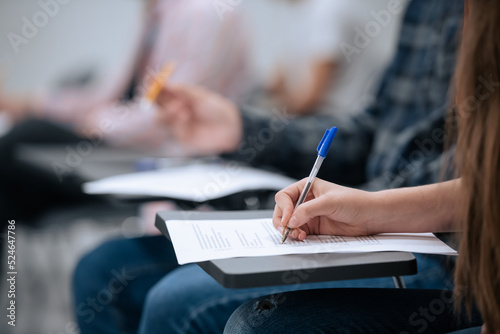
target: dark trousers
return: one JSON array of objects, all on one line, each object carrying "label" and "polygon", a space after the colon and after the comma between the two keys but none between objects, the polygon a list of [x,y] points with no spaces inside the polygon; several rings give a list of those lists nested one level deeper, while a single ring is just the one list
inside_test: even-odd
[{"label": "dark trousers", "polygon": [[[470,319],[464,311],[459,314],[455,313],[453,309],[454,298],[452,290],[400,289],[324,289],[320,290],[287,292],[283,294],[261,297],[248,302],[239,307],[232,315],[226,325],[225,333],[237,334],[250,333],[399,333],[446,333],[467,328],[481,326],[482,322],[478,312],[474,310]],[[476,332],[480,333],[480,328],[476,328]]]},{"label": "dark trousers", "polygon": [[34,221],[42,214],[52,208],[93,200],[91,196],[83,194],[81,189],[82,179],[75,175],[68,174],[61,178],[53,171],[35,165],[21,160],[16,157],[16,151],[21,144],[61,144],[78,142],[84,140],[72,132],[56,124],[42,120],[29,120],[15,126],[8,134],[0,138],[0,226],[3,230],[8,220],[14,220],[29,223]]}]

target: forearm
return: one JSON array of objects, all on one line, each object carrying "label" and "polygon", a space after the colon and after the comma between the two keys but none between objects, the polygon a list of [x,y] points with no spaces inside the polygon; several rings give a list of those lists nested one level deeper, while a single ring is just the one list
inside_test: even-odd
[{"label": "forearm", "polygon": [[405,232],[413,233],[424,232],[448,232],[457,230],[457,220],[455,216],[458,195],[460,190],[460,179],[423,186],[380,191],[373,194],[373,211],[367,219],[368,230],[374,234],[378,233]]},{"label": "forearm", "polygon": [[269,111],[269,115],[262,115],[245,108],[241,110],[244,131],[240,145],[236,152],[227,155],[231,158],[248,163],[255,166],[271,166],[294,178],[301,179],[309,174],[317,155],[316,148],[326,129],[332,126],[337,126],[339,130],[332,145],[328,159],[325,160],[318,176],[329,181],[346,185],[358,185],[365,181],[365,160],[368,155],[372,139],[371,134],[361,122],[351,121],[337,117],[325,115],[309,116],[292,118],[281,110]]},{"label": "forearm", "polygon": [[325,95],[334,75],[334,71],[337,63],[329,61],[318,61],[312,65],[312,78],[310,84],[304,89],[305,93],[302,95],[302,99],[298,99],[294,112],[298,114],[313,113],[315,112],[315,108]]}]

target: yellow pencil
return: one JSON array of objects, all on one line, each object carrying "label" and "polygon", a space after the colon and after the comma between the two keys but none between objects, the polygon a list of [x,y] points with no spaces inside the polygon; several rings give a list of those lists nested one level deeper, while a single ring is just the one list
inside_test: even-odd
[{"label": "yellow pencil", "polygon": [[176,66],[171,62],[167,62],[162,68],[153,79],[149,87],[141,101],[141,106],[146,108],[150,108],[154,103],[164,85],[168,80],[174,71]]}]

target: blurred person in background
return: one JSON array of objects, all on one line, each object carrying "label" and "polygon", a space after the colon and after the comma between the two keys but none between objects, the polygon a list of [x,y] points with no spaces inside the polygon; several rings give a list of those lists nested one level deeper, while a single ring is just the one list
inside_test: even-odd
[{"label": "blurred person in background", "polygon": [[251,67],[258,83],[254,98],[250,104],[268,109],[276,104],[283,104],[289,113],[301,115],[314,113],[339,114],[352,114],[361,112],[365,106],[372,102],[382,74],[392,58],[399,31],[403,10],[391,11],[390,0],[256,0],[243,3],[241,12],[251,44]]},{"label": "blurred person in background", "polygon": [[122,69],[112,78],[105,78],[110,85],[94,89],[71,85],[56,91],[32,98],[4,95],[0,90],[0,109],[16,123],[10,132],[0,139],[0,185],[0,210],[2,224],[9,219],[31,221],[52,207],[95,200],[81,192],[82,178],[64,170],[48,171],[15,158],[15,151],[19,144],[66,144],[77,145],[84,142],[92,146],[105,145],[140,149],[150,153],[165,154],[173,146],[168,144],[169,135],[154,119],[154,110],[140,109],[138,101],[145,93],[151,81],[168,61],[176,65],[170,82],[198,84],[218,92],[238,103],[245,93],[248,82],[246,64],[246,46],[236,13],[227,13],[222,21],[209,0],[200,1],[150,0],[144,19],[145,26],[141,45],[137,47],[137,56],[133,57],[129,67]]}]

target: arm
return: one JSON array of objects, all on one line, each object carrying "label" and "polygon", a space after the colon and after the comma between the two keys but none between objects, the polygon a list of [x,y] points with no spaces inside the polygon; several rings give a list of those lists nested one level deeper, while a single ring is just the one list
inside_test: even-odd
[{"label": "arm", "polygon": [[272,90],[284,103],[286,105],[290,106],[289,113],[296,115],[304,115],[314,113],[316,105],[317,106],[325,94],[334,76],[337,63],[325,60],[318,60],[311,63],[311,79],[298,91],[294,91],[286,90],[287,86],[284,82],[283,76],[281,73],[273,86]]},{"label": "arm", "polygon": [[223,97],[200,87],[173,85],[169,85],[163,89],[158,99],[159,111],[159,120],[165,127],[186,149],[199,154],[227,154],[230,158],[256,166],[270,166],[283,172],[292,177],[299,178],[308,175],[317,155],[316,148],[326,129],[332,126],[340,127],[330,153],[330,158],[325,160],[319,176],[338,183],[353,185],[361,184],[365,179],[365,163],[371,148],[374,129],[377,125],[375,114],[368,111],[354,118],[345,118],[322,115],[308,116],[293,118],[283,110],[274,109],[264,112],[245,107],[238,109],[236,105]]},{"label": "arm", "polygon": [[245,162],[255,166],[270,166],[283,172],[292,177],[299,179],[309,174],[317,155],[316,148],[326,129],[336,125],[339,129],[329,153],[329,158],[324,161],[318,177],[341,184],[355,186],[365,182],[365,175],[366,161],[371,149],[373,134],[377,124],[376,118],[373,114],[366,112],[355,117],[357,118],[326,115],[313,115],[294,118],[287,114],[285,110],[272,109],[264,114],[243,106],[240,111],[243,122],[243,133],[237,150],[229,155],[230,158]]},{"label": "arm", "polygon": [[324,96],[334,76],[338,64],[332,61],[318,61],[312,64],[312,81],[303,94],[299,95],[299,99],[295,101],[295,107],[293,112],[297,114],[304,114],[313,111]]},{"label": "arm", "polygon": [[311,189],[306,202],[301,205],[294,211],[294,207],[306,180],[296,183],[279,192],[276,196],[276,205],[273,217],[273,224],[280,232],[287,226],[293,229],[289,236],[302,240],[309,234],[358,235],[404,232],[410,233],[423,232],[443,232],[457,229],[455,216],[457,195],[460,190],[460,180],[456,180],[418,187],[369,192],[343,187],[317,179]]},{"label": "arm", "polygon": [[395,232],[452,232],[458,230],[457,221],[455,216],[458,194],[460,190],[460,179],[455,179],[450,181],[422,186],[416,187],[387,190],[374,193],[375,215],[376,221],[369,224],[372,233]]}]

